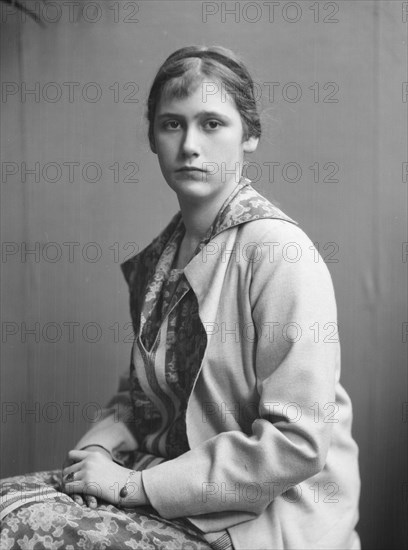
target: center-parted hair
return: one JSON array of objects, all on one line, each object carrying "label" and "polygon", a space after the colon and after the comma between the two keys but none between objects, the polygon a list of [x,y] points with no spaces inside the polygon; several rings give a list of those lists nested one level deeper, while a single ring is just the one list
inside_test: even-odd
[{"label": "center-parted hair", "polygon": [[241,117],[244,130],[244,140],[253,137],[259,138],[261,134],[261,125],[254,93],[254,86],[252,78],[242,61],[231,51],[222,47],[189,46],[180,49],[171,54],[160,67],[151,87],[147,104],[147,116],[149,124],[148,136],[151,148],[154,149],[154,121],[157,107],[161,97],[181,99],[187,97],[192,93],[208,78],[219,81],[223,87],[223,91],[234,99],[236,107]]}]

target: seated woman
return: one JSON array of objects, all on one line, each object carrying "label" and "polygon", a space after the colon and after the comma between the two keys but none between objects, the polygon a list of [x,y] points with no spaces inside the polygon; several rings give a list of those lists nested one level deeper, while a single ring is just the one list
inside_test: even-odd
[{"label": "seated woman", "polygon": [[130,291],[130,307],[135,336],[129,376],[101,420],[69,452],[60,478],[58,471],[13,478],[4,481],[2,539],[5,548],[51,548],[276,549],[360,549],[357,531],[359,490],[358,449],[351,435],[352,410],[349,397],[340,383],[340,350],[337,335],[337,313],[332,283],[327,267],[297,223],[259,194],[243,175],[244,155],[256,149],[261,132],[251,77],[242,62],[228,50],[217,47],[185,47],[169,56],[157,73],[148,98],[149,140],[165,179],[178,198],[180,210],[151,244],[121,266]]}]

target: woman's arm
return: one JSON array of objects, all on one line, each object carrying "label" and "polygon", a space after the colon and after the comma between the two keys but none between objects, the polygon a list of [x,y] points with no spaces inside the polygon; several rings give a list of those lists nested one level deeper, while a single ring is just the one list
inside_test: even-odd
[{"label": "woman's arm", "polygon": [[[105,484],[107,480],[111,479],[111,475],[117,475],[121,479],[128,474],[128,470],[119,464],[123,463],[115,456],[118,451],[130,451],[137,450],[138,444],[134,431],[133,410],[130,399],[128,381],[128,377],[122,377],[117,394],[113,397],[106,408],[102,411],[101,418],[84,435],[77,443],[74,450],[69,452],[63,464],[63,478],[64,490],[79,504],[86,502],[88,506],[94,508],[98,505],[95,496],[102,495],[102,487],[105,500],[117,504],[117,491],[107,493],[107,488],[111,483]],[[66,477],[73,469],[87,469],[86,478],[92,477],[94,483],[79,487],[78,483],[74,486],[66,482]],[[105,475],[98,477],[101,459],[104,464]],[[78,455],[74,453],[79,451],[86,454],[79,455],[89,460],[77,460]],[[142,493],[142,500],[148,502],[143,493]],[[76,462],[82,463],[78,466]]]},{"label": "woman's arm", "polygon": [[136,450],[138,445],[136,439],[122,419],[118,419],[115,411],[98,422],[89,430],[85,434],[76,444],[75,449],[81,449],[86,446],[94,444],[102,446],[112,454],[117,450],[126,451]]}]

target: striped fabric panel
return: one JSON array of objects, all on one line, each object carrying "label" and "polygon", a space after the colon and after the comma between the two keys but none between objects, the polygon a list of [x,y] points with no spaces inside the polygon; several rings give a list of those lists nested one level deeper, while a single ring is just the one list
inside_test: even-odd
[{"label": "striped fabric panel", "polygon": [[228,533],[225,533],[218,539],[213,542],[211,542],[211,548],[214,550],[233,550],[231,539]]},{"label": "striped fabric panel", "polygon": [[152,455],[144,454],[144,456],[138,460],[136,460],[134,464],[132,469],[139,471],[144,471],[142,470],[147,469],[157,465],[166,460],[164,457],[158,457],[154,455]]}]

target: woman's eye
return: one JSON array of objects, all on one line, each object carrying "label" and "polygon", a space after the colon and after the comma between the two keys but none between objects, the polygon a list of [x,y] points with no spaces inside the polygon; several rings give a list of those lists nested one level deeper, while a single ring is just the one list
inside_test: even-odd
[{"label": "woman's eye", "polygon": [[176,120],[169,120],[164,123],[164,128],[172,130],[176,130],[179,129],[180,125],[180,123]]},{"label": "woman's eye", "polygon": [[219,121],[215,120],[210,120],[206,122],[205,125],[208,129],[213,130],[217,129],[221,124]]}]

